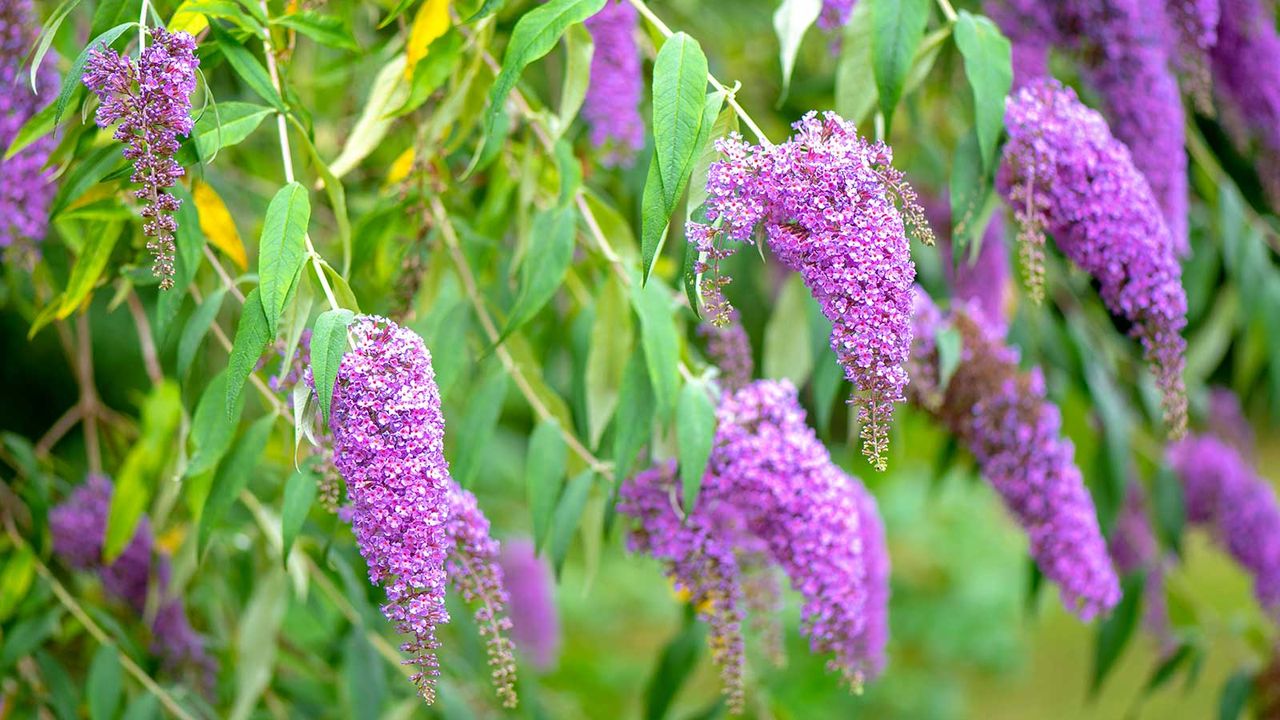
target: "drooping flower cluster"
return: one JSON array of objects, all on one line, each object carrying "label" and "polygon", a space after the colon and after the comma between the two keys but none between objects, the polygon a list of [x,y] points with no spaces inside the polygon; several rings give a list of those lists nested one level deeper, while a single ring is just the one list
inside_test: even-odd
[{"label": "drooping flower cluster", "polygon": [[545,670],[553,668],[558,662],[561,639],[558,614],[554,594],[554,581],[547,563],[536,555],[533,543],[529,539],[506,540],[502,545],[499,561],[502,568],[504,587],[509,598],[509,613],[512,624],[511,635],[516,646],[535,668]]},{"label": "drooping flower cluster", "polygon": [[69,497],[51,511],[49,519],[54,551],[68,566],[78,570],[89,570],[98,573],[108,594],[125,602],[134,613],[142,614],[146,611],[149,593],[158,592],[159,601],[151,622],[152,650],[171,672],[188,669],[198,674],[201,687],[208,691],[214,686],[218,663],[206,653],[203,640],[190,626],[182,598],[167,596],[170,579],[169,557],[154,552],[152,532],[147,518],[143,516],[133,537],[120,556],[111,564],[104,564],[102,556],[112,491],[112,482],[103,476],[91,475]]},{"label": "drooping flower cluster", "polygon": [[592,35],[595,48],[590,67],[590,80],[583,106],[583,115],[590,129],[590,137],[594,146],[605,150],[602,160],[606,165],[626,164],[644,145],[645,126],[639,108],[644,89],[639,50],[635,38],[637,30],[637,11],[625,0],[607,0],[603,8],[584,23]]},{"label": "drooping flower cluster", "polygon": [[1112,137],[1102,116],[1081,104],[1073,91],[1052,80],[1039,80],[1017,91],[1007,109],[1005,120],[1009,136],[996,184],[1023,224],[1020,241],[1035,249],[1044,243],[1044,230],[1050,232],[1065,255],[1099,282],[1101,297],[1111,312],[1129,319],[1162,393],[1165,420],[1173,437],[1181,436],[1186,427],[1186,399],[1182,375],[1186,343],[1180,334],[1186,323],[1186,296],[1181,284],[1181,270],[1166,228],[1144,177],[1136,170],[1124,145]]},{"label": "drooping flower cluster", "polygon": [[1184,114],[1176,79],[1170,66],[1169,50],[1175,34],[1164,3],[1153,0],[1071,0],[1049,3],[1036,0],[999,0],[992,12],[1017,46],[1027,47],[1014,53],[1020,65],[1015,71],[1020,85],[1047,74],[1046,54],[1049,47],[1062,47],[1077,51],[1083,60],[1083,76],[1098,91],[1117,138],[1128,146],[1136,167],[1144,174],[1161,208],[1175,248],[1184,255],[1187,251],[1187,177]]},{"label": "drooping flower cluster", "polygon": [[696,507],[687,513],[678,508],[679,489],[674,463],[662,463],[628,481],[621,490],[620,511],[638,520],[628,546],[664,561],[677,588],[686,592],[711,631],[709,641],[731,710],[742,710],[744,576],[764,565],[778,567],[802,596],[802,631],[809,636],[813,653],[833,655],[827,665],[855,688],[877,675],[883,664],[888,569],[883,536],[873,500],[857,481],[837,467],[806,422],[794,388],[787,381],[757,381],[735,392],[725,392],[718,408],[716,437]]},{"label": "drooping flower cluster", "polygon": [[190,95],[196,88],[196,72],[199,62],[194,53],[196,41],[186,32],[170,33],[157,26],[148,30],[151,42],[142,52],[137,62],[110,49],[95,48],[90,54],[83,78],[84,84],[98,96],[101,102],[96,113],[96,122],[102,129],[118,123],[113,137],[126,145],[123,155],[135,164],[130,181],[142,185],[134,194],[142,202],[143,230],[149,241],[147,247],[154,257],[153,272],[160,280],[160,287],[167,290],[173,286],[176,221],[173,216],[181,202],[167,191],[185,172],[173,157],[179,147],[178,137],[189,135],[193,128]]},{"label": "drooping flower cluster", "polygon": [[711,165],[707,183],[706,224],[690,223],[685,233],[701,252],[714,245],[722,234],[738,242],[749,241],[757,225],[763,225],[771,248],[784,265],[799,272],[834,328],[829,342],[853,387],[862,425],[863,452],[877,469],[884,469],[893,404],[902,401],[907,379],[904,369],[911,343],[911,288],[915,275],[903,214],[928,243],[933,241],[914,193],[891,164],[892,152],[885,144],[869,142],[858,136],[855,126],[832,113],[810,113],[795,124],[796,134],[778,146],[747,145],[737,133],[716,142],[723,159]]},{"label": "drooping flower cluster", "polygon": [[1209,394],[1207,420],[1210,433],[1235,448],[1247,462],[1253,463],[1256,455],[1256,439],[1252,428],[1244,414],[1239,397],[1232,391],[1223,387],[1210,388]]},{"label": "drooping flower cluster", "polygon": [[1214,86],[1244,138],[1257,138],[1266,160],[1259,164],[1259,171],[1273,198],[1280,199],[1280,172],[1275,161],[1280,155],[1280,36],[1277,32],[1271,3],[1260,0],[1221,0],[1221,19],[1218,25],[1218,41],[1210,55]]},{"label": "drooping flower cluster", "polygon": [[[1099,527],[1093,502],[1073,458],[1072,443],[1061,436],[1061,413],[1046,397],[1044,379],[1038,368],[1026,373],[1019,370],[1017,350],[1002,343],[1003,328],[984,319],[981,309],[959,305],[945,318],[922,290],[917,290],[916,342],[913,348],[911,399],[939,418],[972,452],[982,473],[1029,537],[1030,551],[1044,576],[1058,585],[1066,607],[1086,622],[1113,607],[1120,598],[1120,586]],[[942,387],[937,334],[948,327],[961,336],[961,356],[950,380]]]},{"label": "drooping flower cluster", "polygon": [[1255,595],[1265,610],[1274,618],[1280,618],[1280,505],[1270,484],[1256,474],[1235,448],[1214,436],[1193,434],[1173,444],[1168,451],[1170,465],[1182,480],[1187,521],[1207,528],[1241,566],[1253,576]]},{"label": "drooping flower cluster", "polygon": [[1162,653],[1172,652],[1176,642],[1171,631],[1165,594],[1164,579],[1169,563],[1161,552],[1147,514],[1147,501],[1140,484],[1131,483],[1126,493],[1125,501],[1116,519],[1108,545],[1109,551],[1118,572],[1123,575],[1138,573],[1145,575],[1143,595],[1144,603],[1144,625],[1157,641]]},{"label": "drooping flower cluster", "polygon": [[842,27],[848,23],[857,0],[823,0],[821,10],[816,24],[824,30],[834,30]]},{"label": "drooping flower cluster", "polygon": [[412,679],[425,700],[433,702],[438,671],[436,627],[450,620],[444,602],[447,558],[453,541],[449,526],[451,480],[444,454],[444,422],[431,357],[419,336],[383,318],[367,316],[359,318],[349,327],[355,343],[341,361],[332,397],[330,426],[333,436],[334,462],[345,480],[353,510],[352,523],[361,554],[367,562],[370,581],[384,586],[388,598],[381,611],[408,640],[401,646],[417,669]]},{"label": "drooping flower cluster", "polygon": [[23,125],[37,112],[41,100],[49,101],[57,91],[57,80],[50,61],[43,63],[36,77],[36,94],[31,88],[23,71],[24,59],[36,36],[30,0],[0,0],[0,88],[4,88],[0,95],[0,249],[7,258],[29,264],[45,234],[49,204],[53,194],[52,173],[44,167],[55,141],[50,135],[39,139],[7,160],[3,156]]},{"label": "drooping flower cluster", "polygon": [[503,570],[499,562],[499,543],[490,537],[490,522],[479,509],[475,496],[452,481],[450,487],[450,515],[446,530],[452,539],[447,565],[448,578],[465,602],[474,606],[474,617],[481,636],[485,639],[492,680],[504,707],[513,708],[517,703],[515,688],[516,673],[512,641],[508,636],[513,624],[507,616],[508,595],[504,585]]},{"label": "drooping flower cluster", "polygon": [[740,389],[750,383],[754,372],[754,363],[750,341],[736,310],[730,308],[727,322],[719,324],[711,323],[704,323],[699,326],[698,333],[706,342],[707,358],[721,370],[719,378],[722,389],[731,391]]}]

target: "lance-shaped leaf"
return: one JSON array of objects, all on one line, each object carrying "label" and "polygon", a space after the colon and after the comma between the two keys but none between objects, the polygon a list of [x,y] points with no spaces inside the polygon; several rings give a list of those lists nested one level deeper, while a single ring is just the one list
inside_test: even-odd
[{"label": "lance-shaped leaf", "polygon": [[229,449],[243,408],[243,396],[238,401],[231,415],[225,411],[226,390],[228,381],[228,370],[216,374],[209,383],[197,404],[189,436],[194,446],[194,451],[185,470],[185,476],[191,478],[214,468]]},{"label": "lance-shaped leaf", "polygon": [[519,294],[500,338],[499,343],[534,317],[551,298],[559,287],[572,260],[576,222],[576,211],[572,206],[546,210],[535,217],[530,230],[530,247],[521,264],[521,286]]},{"label": "lance-shaped leaf", "polygon": [[212,157],[220,149],[236,145],[245,140],[273,110],[268,107],[252,103],[232,101],[217,104],[217,111],[204,112],[196,122],[191,138],[194,143],[199,157],[206,160]]},{"label": "lance-shaped leaf", "polygon": [[396,56],[381,69],[375,78],[360,116],[353,127],[340,154],[328,167],[333,176],[339,178],[353,169],[377,147],[385,137],[393,120],[390,115],[408,99],[411,87],[404,81],[405,55]]},{"label": "lance-shaped leaf", "polygon": [[664,421],[669,417],[675,405],[679,384],[679,340],[674,321],[669,289],[659,281],[642,287],[638,285],[633,287],[631,301],[640,320],[642,344],[650,382],[656,400],[657,412]]},{"label": "lance-shaped leaf", "polygon": [[960,9],[955,29],[955,41],[965,61],[965,72],[973,93],[976,131],[980,147],[983,167],[989,172],[995,157],[996,146],[1003,124],[1006,97],[1012,85],[1011,45],[992,21],[982,16],[977,16]]},{"label": "lance-shaped leaf", "polygon": [[208,26],[214,40],[234,72],[239,76],[252,91],[280,112],[286,112],[286,106],[273,85],[265,68],[249,50],[219,25],[215,23]]},{"label": "lance-shaped leaf", "polygon": [[248,266],[247,252],[230,212],[220,196],[212,186],[202,181],[194,181],[192,189],[192,194],[199,217],[199,224],[209,243],[226,255],[240,270],[246,270]]},{"label": "lance-shaped leaf", "polygon": [[284,26],[297,31],[321,44],[346,50],[359,50],[358,46],[350,28],[338,17],[309,10],[304,10],[270,19],[271,24]]},{"label": "lance-shaped leaf", "polygon": [[[118,25],[107,30],[91,41],[75,59],[67,74],[63,76],[61,88],[54,105],[53,124],[57,124],[66,108],[74,91],[81,86],[84,71],[90,56],[96,50],[100,50],[110,45],[126,31],[137,26],[136,21]],[[32,67],[33,79],[36,69],[36,62]]]},{"label": "lance-shaped leaf", "polygon": [[581,472],[569,481],[555,509],[547,544],[556,573],[558,578],[563,566],[570,543],[581,519],[586,502],[595,479],[594,473],[589,469]]},{"label": "lance-shaped leaf", "polygon": [[287,564],[292,546],[303,525],[317,494],[317,479],[314,471],[310,464],[305,464],[291,475],[285,484],[284,501],[281,517],[282,561]]},{"label": "lance-shaped leaf", "polygon": [[167,380],[153,388],[143,404],[140,437],[130,449],[119,472],[113,489],[105,536],[103,553],[105,562],[114,562],[129,544],[140,520],[151,500],[157,480],[168,460],[181,416],[181,395],[176,383]]},{"label": "lance-shaped leaf", "polygon": [[567,446],[562,435],[562,429],[555,420],[546,420],[539,423],[530,438],[526,461],[526,494],[531,514],[535,547],[540,550],[546,540],[565,476],[567,464]]},{"label": "lance-shaped leaf", "polygon": [[200,515],[197,541],[197,553],[201,554],[206,546],[213,530],[231,507],[241,490],[245,488],[265,449],[276,415],[267,415],[254,422],[244,433],[229,455],[222,460],[213,479],[213,483]]},{"label": "lance-shaped leaf", "polygon": [[274,334],[268,328],[259,295],[259,290],[255,287],[246,297],[228,362],[225,411],[228,416],[235,414],[244,385]]},{"label": "lance-shaped leaf", "polygon": [[324,312],[315,321],[311,343],[311,364],[315,386],[324,422],[328,423],[330,405],[339,366],[347,345],[346,329],[354,319],[354,313],[346,309],[337,309]]},{"label": "lance-shaped leaf", "polygon": [[681,392],[676,420],[679,467],[682,485],[683,505],[686,512],[691,512],[696,503],[712,448],[716,426],[715,409],[708,386],[699,382],[687,382]]},{"label": "lance-shaped leaf", "polygon": [[259,243],[259,271],[261,304],[269,333],[274,336],[290,290],[296,281],[306,259],[305,237],[310,218],[310,203],[306,189],[297,182],[291,182],[276,193],[268,207],[264,226]]},{"label": "lance-shaped leaf", "polygon": [[891,124],[893,113],[901,97],[917,48],[921,42],[928,18],[930,5],[929,0],[869,0],[871,4],[872,31],[871,38],[872,67],[879,96],[880,106],[888,128]]},{"label": "lance-shaped leaf", "polygon": [[805,33],[817,20],[822,8],[822,0],[783,0],[773,17],[773,25],[779,40],[783,84],[782,97],[785,98],[788,93],[796,58]]}]

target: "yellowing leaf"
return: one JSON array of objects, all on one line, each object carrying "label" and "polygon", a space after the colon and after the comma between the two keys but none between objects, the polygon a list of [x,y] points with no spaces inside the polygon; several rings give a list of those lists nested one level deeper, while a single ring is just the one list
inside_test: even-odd
[{"label": "yellowing leaf", "polygon": [[204,182],[194,181],[192,193],[199,216],[199,222],[201,229],[210,242],[227,256],[242,270],[247,269],[247,253],[233,220],[223,200],[211,186]]},{"label": "yellowing leaf", "polygon": [[415,158],[414,148],[410,146],[403,151],[392,163],[389,169],[386,179],[386,185],[389,186],[397,184],[405,180],[408,176],[412,169]]},{"label": "yellowing leaf", "polygon": [[402,80],[406,59],[406,55],[400,54],[391,59],[379,72],[374,80],[363,110],[356,122],[339,156],[329,164],[329,170],[335,178],[341,177],[358,165],[385,137],[392,122],[388,115],[404,103],[409,94],[410,86]]},{"label": "yellowing leaf", "polygon": [[430,44],[445,33],[449,27],[449,0],[425,0],[415,16],[406,50],[405,79],[411,81],[416,64],[426,57]]},{"label": "yellowing leaf", "polygon": [[173,32],[185,32],[194,36],[208,27],[208,21],[205,15],[198,8],[199,3],[188,0],[184,0],[174,13],[168,24],[168,31]]}]

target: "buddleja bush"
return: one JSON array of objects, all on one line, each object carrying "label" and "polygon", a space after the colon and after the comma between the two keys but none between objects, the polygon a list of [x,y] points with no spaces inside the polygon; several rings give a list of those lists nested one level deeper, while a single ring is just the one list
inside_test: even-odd
[{"label": "buddleja bush", "polygon": [[[1280,48],[1271,6],[1265,0],[783,0],[777,7],[686,0],[389,0],[375,3],[67,0],[56,7],[0,0],[0,245],[4,248],[7,408],[0,518],[0,717],[965,715],[969,677],[999,674],[1031,649],[1015,630],[1043,593],[1097,633],[1092,659],[1055,670],[1076,680],[1081,702],[1100,689],[1128,647],[1141,646],[1148,677],[1129,677],[1122,713],[1182,676],[1194,688],[1203,665],[1236,663],[1213,696],[1224,718],[1252,704],[1260,717],[1280,709],[1271,642],[1280,607],[1280,503],[1257,470],[1266,442],[1255,442],[1250,418],[1271,420],[1280,406]],[[1251,656],[1222,654],[1221,599],[1196,591],[1196,562],[1231,561],[1251,577],[1256,602],[1232,594]],[[1218,547],[1213,561],[1183,554],[1205,536]]]}]

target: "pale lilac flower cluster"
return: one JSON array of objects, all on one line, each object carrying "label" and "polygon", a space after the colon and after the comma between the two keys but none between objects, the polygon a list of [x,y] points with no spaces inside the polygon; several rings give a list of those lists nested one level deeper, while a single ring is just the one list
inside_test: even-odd
[{"label": "pale lilac flower cluster", "polygon": [[823,0],[821,9],[816,25],[825,30],[834,30],[842,27],[848,23],[857,0]]},{"label": "pale lilac flower cluster", "polygon": [[536,555],[533,542],[527,539],[506,540],[502,545],[499,560],[502,569],[504,586],[509,599],[509,613],[512,624],[511,635],[516,646],[535,668],[548,671],[557,664],[560,650],[561,636],[554,592],[554,582],[549,565]]},{"label": "pale lilac flower cluster", "polygon": [[595,47],[590,68],[590,80],[582,111],[589,128],[592,144],[605,150],[602,160],[606,165],[627,164],[644,145],[645,126],[639,110],[644,88],[639,51],[635,37],[637,30],[637,11],[625,0],[607,0],[603,8],[584,23],[592,35]]},{"label": "pale lilac flower cluster", "polygon": [[1040,80],[1017,91],[1008,106],[1005,119],[1009,137],[997,178],[997,188],[1014,209],[1024,227],[1020,241],[1034,247],[1043,244],[1046,229],[1067,257],[1099,281],[1101,297],[1111,311],[1133,322],[1132,334],[1139,339],[1163,396],[1164,416],[1173,438],[1186,431],[1186,401],[1183,377],[1185,341],[1180,334],[1186,323],[1186,296],[1181,284],[1181,269],[1165,225],[1147,183],[1132,163],[1127,148],[1112,137],[1102,116],[1081,104],[1073,91],[1052,80]]},{"label": "pale lilac flower cluster", "polygon": [[705,340],[708,359],[720,369],[719,381],[722,389],[733,391],[746,386],[751,381],[754,371],[754,363],[750,341],[736,310],[729,308],[728,313],[728,321],[720,324],[704,323],[699,326],[698,333]]},{"label": "pale lilac flower cluster", "polygon": [[110,49],[97,48],[90,54],[83,78],[84,84],[98,96],[101,102],[96,113],[97,124],[104,128],[119,123],[113,137],[126,145],[123,155],[135,164],[131,181],[142,185],[134,194],[143,203],[144,233],[150,239],[147,247],[154,257],[153,270],[165,291],[173,287],[176,220],[173,216],[181,202],[167,191],[185,172],[173,157],[179,147],[178,137],[189,135],[193,127],[190,96],[196,87],[196,72],[199,62],[194,53],[196,41],[186,32],[171,33],[157,27],[149,29],[150,43],[142,52],[137,62]]},{"label": "pale lilac flower cluster", "polygon": [[450,620],[444,602],[447,558],[454,539],[449,526],[451,480],[444,452],[444,422],[431,357],[420,337],[384,318],[367,316],[358,318],[349,328],[355,344],[341,360],[332,399],[330,426],[333,435],[334,463],[344,478],[353,508],[352,523],[361,554],[367,562],[370,581],[385,586],[388,601],[381,609],[398,631],[410,639],[401,646],[417,669],[412,679],[425,700],[433,702],[438,671],[436,627]]},{"label": "pale lilac flower cluster", "polygon": [[55,142],[52,136],[41,138],[7,160],[3,156],[21,128],[39,109],[40,97],[49,100],[56,93],[58,82],[51,62],[43,62],[36,78],[36,95],[30,88],[23,66],[25,57],[36,35],[30,0],[0,0],[0,86],[3,90],[0,94],[0,248],[7,258],[28,266],[35,258],[38,246],[46,232],[48,207],[54,191],[51,172],[44,167]]},{"label": "pale lilac flower cluster", "polygon": [[102,476],[90,475],[83,484],[50,512],[49,519],[54,551],[67,565],[75,569],[96,571],[107,593],[125,602],[133,612],[140,614],[146,612],[148,596],[154,587],[160,594],[160,602],[151,623],[152,650],[172,673],[188,668],[198,674],[201,686],[208,692],[213,687],[217,672],[217,662],[206,653],[203,639],[191,628],[181,597],[166,597],[170,576],[169,558],[154,551],[152,534],[147,517],[143,517],[133,537],[120,556],[111,564],[103,564],[102,555],[112,491],[112,481]]},{"label": "pale lilac flower cluster", "polygon": [[854,389],[862,426],[863,452],[876,468],[883,471],[894,404],[902,401],[907,379],[904,368],[911,345],[911,288],[915,275],[903,214],[927,243],[933,241],[914,193],[892,166],[892,151],[883,143],[871,143],[858,136],[855,126],[831,112],[820,115],[810,112],[794,125],[796,134],[778,146],[747,145],[737,133],[716,142],[724,158],[712,164],[707,181],[707,224],[690,223],[685,234],[702,250],[712,246],[722,233],[733,241],[749,242],[757,226],[763,225],[772,250],[785,266],[798,271],[833,326],[830,344]]},{"label": "pale lilac flower cluster", "polygon": [[1161,552],[1148,517],[1145,494],[1139,484],[1131,482],[1107,546],[1116,568],[1121,575],[1140,573],[1145,575],[1143,596],[1144,604],[1144,626],[1155,638],[1163,654],[1172,652],[1176,644],[1169,622],[1164,579],[1169,563]]},{"label": "pale lilac flower cluster", "polygon": [[[980,309],[959,305],[945,319],[922,290],[917,291],[916,345],[913,349],[911,399],[939,418],[972,452],[982,473],[1029,536],[1030,551],[1044,576],[1059,586],[1065,606],[1086,622],[1113,607],[1120,599],[1120,586],[1097,521],[1093,501],[1073,458],[1072,443],[1061,435],[1061,413],[1046,397],[1045,379],[1037,367],[1028,373],[1019,370],[1018,350],[1003,343],[1003,327],[986,320]],[[963,347],[959,363],[945,388],[941,386],[937,334],[947,327],[959,333]]]},{"label": "pale lilac flower cluster", "polygon": [[757,381],[735,392],[725,392],[718,408],[716,437],[696,508],[687,512],[678,509],[679,486],[673,463],[662,463],[628,481],[622,488],[619,510],[639,521],[629,540],[630,549],[662,559],[678,588],[689,593],[691,601],[710,627],[710,643],[732,712],[742,708],[744,576],[764,564],[779,568],[803,597],[802,628],[816,654],[832,654],[828,666],[854,688],[877,675],[883,665],[888,587],[887,554],[874,502],[856,480],[837,467],[806,422],[793,386],[787,381]]},{"label": "pale lilac flower cluster", "polygon": [[452,539],[451,548],[446,567],[449,579],[466,603],[475,606],[474,617],[480,634],[485,639],[492,680],[504,707],[513,708],[518,704],[515,689],[516,673],[512,641],[508,636],[513,624],[507,616],[509,598],[505,588],[503,570],[499,562],[499,543],[490,536],[490,522],[479,509],[475,496],[452,481],[450,487],[450,514],[446,530]]},{"label": "pale lilac flower cluster", "polygon": [[1048,75],[1044,59],[1048,47],[1061,47],[1077,50],[1084,60],[1084,77],[1100,94],[1117,138],[1129,147],[1135,165],[1143,172],[1161,208],[1175,248],[1184,255],[1187,251],[1187,175],[1184,114],[1176,79],[1170,68],[1169,49],[1174,33],[1163,2],[1155,0],[1067,0],[1051,3],[1038,0],[1000,0],[992,12],[1016,45],[1026,45],[1032,49],[1014,53],[1023,66],[1015,70],[1021,85],[1036,75]]},{"label": "pale lilac flower cluster", "polygon": [[1170,465],[1182,480],[1187,518],[1189,522],[1206,527],[1241,566],[1253,576],[1255,594],[1263,608],[1273,617],[1280,618],[1280,505],[1270,484],[1256,474],[1235,448],[1216,438],[1206,435],[1191,435],[1169,447]]},{"label": "pale lilac flower cluster", "polygon": [[1221,18],[1218,28],[1218,41],[1210,55],[1214,86],[1244,136],[1258,139],[1265,159],[1259,163],[1259,171],[1274,198],[1280,199],[1280,169],[1276,168],[1280,152],[1280,36],[1275,27],[1274,4],[1260,0],[1221,0]]}]

